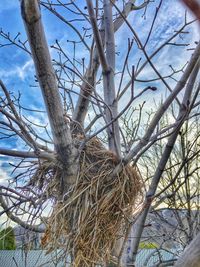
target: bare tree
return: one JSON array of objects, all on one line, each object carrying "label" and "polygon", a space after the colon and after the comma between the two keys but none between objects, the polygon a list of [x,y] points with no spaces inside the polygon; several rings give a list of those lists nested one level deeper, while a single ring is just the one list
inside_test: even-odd
[{"label": "bare tree", "polygon": [[[1,214],[5,214],[13,221],[28,229],[44,233],[41,243],[49,251],[62,249],[62,256],[69,255],[74,266],[94,266],[98,264],[105,266],[112,259],[120,266],[134,266],[136,256],[146,217],[149,211],[162,175],[182,127],[199,103],[197,98],[199,91],[198,80],[200,44],[196,42],[189,62],[181,62],[181,67],[170,65],[170,73],[162,72],[155,59],[158,54],[171,46],[178,50],[191,45],[184,41],[195,20],[188,20],[187,14],[183,15],[182,25],[172,31],[166,40],[159,42],[155,49],[150,48],[151,39],[159,26],[156,22],[164,1],[133,1],[115,1],[111,0],[95,1],[88,0],[84,2],[54,0],[56,1],[21,0],[21,12],[28,40],[22,41],[19,34],[13,37],[1,29],[2,48],[12,45],[28,54],[34,62],[36,77],[36,84],[41,90],[49,125],[39,125],[29,120],[29,115],[38,111],[22,106],[19,97],[11,93],[3,81],[1,81],[0,112],[1,145],[0,154],[13,158],[13,173],[8,185],[0,186],[0,201],[3,209]],[[74,48],[71,56],[58,39],[51,47],[52,50],[58,52],[57,57],[52,60],[42,21],[41,12],[44,8],[65,25],[67,30],[73,31],[73,40],[67,40]],[[143,154],[161,139],[168,139],[152,178],[143,203],[144,181],[136,164]],[[142,96],[156,94],[158,87],[167,89],[166,97],[149,120],[145,129],[142,126],[142,121],[146,118]],[[145,18],[152,4],[154,7],[154,14],[145,36],[142,39],[129,18],[134,12]],[[132,245],[132,258],[128,264],[122,255],[131,228],[136,220],[135,229],[137,236]],[[174,102],[179,110],[173,122],[163,128],[159,128],[159,122]],[[117,50],[116,37],[123,26],[128,32],[125,51],[120,56]],[[16,138],[22,142],[24,149],[9,149],[4,140],[9,140],[11,144]],[[76,52],[84,49],[85,57],[80,58]],[[151,69],[153,77],[145,77],[145,71]],[[38,225],[41,221],[45,224],[45,230]],[[133,54],[138,56],[132,61]],[[38,128],[42,129],[42,133],[38,133]],[[110,257],[114,254],[115,258]]]},{"label": "bare tree", "polygon": [[[149,255],[147,255],[146,263],[159,252],[160,254],[160,263],[164,264],[162,254],[163,250],[170,250],[171,257],[175,259],[179,256],[178,254],[184,249],[199,232],[199,221],[200,217],[199,208],[199,140],[198,108],[194,108],[179,131],[176,142],[174,146],[165,168],[162,174],[154,197],[145,222],[142,236],[139,243],[156,249]],[[165,138],[161,138],[142,155],[138,162],[143,177],[147,177],[145,183],[147,191],[157,168],[159,161],[162,156],[166,142]],[[158,126],[159,131],[167,128],[171,121],[176,118],[177,110],[176,106],[172,105],[169,112],[163,117]],[[135,243],[130,241],[135,239],[138,232],[133,228],[129,238],[129,246]],[[165,134],[170,135],[170,128]],[[140,253],[143,253],[140,248]]]}]

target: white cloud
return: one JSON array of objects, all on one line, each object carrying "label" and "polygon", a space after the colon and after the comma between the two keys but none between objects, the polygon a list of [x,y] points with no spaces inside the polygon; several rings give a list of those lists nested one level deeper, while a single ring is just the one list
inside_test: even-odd
[{"label": "white cloud", "polygon": [[25,63],[21,65],[17,65],[11,69],[7,70],[0,70],[0,75],[4,80],[5,81],[9,80],[11,78],[15,78],[17,76],[20,80],[24,81],[25,78],[32,72],[33,72],[33,63],[32,59],[25,62]]},{"label": "white cloud", "polygon": [[17,65],[16,70],[16,72],[20,79],[23,80],[24,80],[28,73],[33,71],[33,65],[34,67],[33,63],[32,59],[24,63],[25,64],[19,67]]},{"label": "white cloud", "polygon": [[0,185],[7,185],[8,183],[8,181],[10,178],[7,172],[3,169],[1,165],[3,164],[0,162]]}]

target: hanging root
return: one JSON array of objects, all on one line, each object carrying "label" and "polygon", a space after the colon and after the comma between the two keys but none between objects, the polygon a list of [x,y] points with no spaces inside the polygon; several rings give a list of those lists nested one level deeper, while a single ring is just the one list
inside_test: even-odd
[{"label": "hanging root", "polygon": [[65,195],[62,201],[58,201],[53,208],[53,211],[48,221],[46,233],[42,240],[43,247],[49,249],[62,249],[69,255],[73,255],[73,262],[72,266],[82,267],[87,266],[92,266],[110,261],[111,257],[111,253],[115,243],[118,238],[123,226],[130,219],[134,209],[141,200],[142,192],[142,184],[141,179],[136,170],[131,165],[122,166],[122,171],[113,177],[113,170],[119,162],[114,154],[106,149],[96,137],[88,142],[85,148],[81,153],[80,158],[80,170],[76,182]]}]

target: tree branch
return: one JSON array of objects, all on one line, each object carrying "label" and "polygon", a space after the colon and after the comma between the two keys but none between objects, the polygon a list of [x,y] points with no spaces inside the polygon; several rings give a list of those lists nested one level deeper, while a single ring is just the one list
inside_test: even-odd
[{"label": "tree branch", "polygon": [[[85,75],[85,81],[86,79],[90,85],[91,83],[91,88],[87,83],[83,83],[81,87],[82,88],[73,115],[73,120],[79,122],[82,126],[84,125],[84,121],[88,110],[90,95],[91,95],[95,86],[96,77],[99,67],[99,59],[97,49],[97,47],[95,47],[90,60],[89,66]],[[144,8],[150,1],[144,1],[144,3],[138,6],[135,6],[135,0],[129,0],[125,5],[121,13],[125,16],[123,17],[128,17],[128,16],[131,12],[132,11]],[[123,24],[124,23],[124,19],[119,13],[119,16],[115,19],[113,27],[114,27],[114,32],[117,32]],[[103,22],[100,30],[99,30],[103,46],[104,46],[105,41],[104,24]]]},{"label": "tree branch", "polygon": [[51,61],[51,59],[46,39],[41,19],[41,15],[39,5],[37,0],[21,0],[21,10],[29,42],[31,49],[35,67],[38,79],[42,92],[47,111],[52,133],[56,151],[60,160],[63,165],[63,177],[60,177],[65,185],[74,183],[76,174],[78,170],[77,155],[78,153],[73,144],[69,124],[67,124],[64,118],[64,112],[61,99],[59,92],[58,86],[56,81],[56,77]]},{"label": "tree branch", "polygon": [[168,97],[158,110],[154,116],[146,132],[143,137],[137,145],[125,156],[124,161],[125,162],[129,162],[148,142],[155,129],[157,124],[161,118],[172,102],[178,94],[184,87],[196,63],[199,60],[200,56],[200,43],[199,43],[196,48],[184,72],[181,78],[175,87],[173,91]]},{"label": "tree branch", "polygon": [[[109,108],[109,109],[105,108],[105,111],[107,122],[108,123],[112,122],[114,118],[116,118],[118,114],[118,102],[116,101],[114,76],[115,74],[115,48],[114,29],[112,11],[112,6],[110,0],[104,0],[104,14],[105,36],[105,41],[106,55],[107,65],[108,63],[107,69],[103,69],[103,74],[104,96],[104,100]],[[109,149],[114,152],[120,157],[121,155],[120,136],[118,120],[116,120],[107,128],[108,138]]]},{"label": "tree branch", "polygon": [[95,15],[94,10],[93,4],[91,0],[86,0],[87,4],[88,11],[92,28],[93,30],[94,37],[97,49],[99,56],[99,57],[103,71],[106,72],[109,70],[108,63],[104,53],[104,49],[103,44],[100,33],[98,27]]},{"label": "tree branch", "polygon": [[55,159],[55,156],[52,154],[45,152],[43,152],[39,151],[35,152],[19,151],[13,150],[8,149],[0,148],[0,155],[4,155],[8,156],[24,158],[41,158],[48,159],[52,160]]},{"label": "tree branch", "polygon": [[10,219],[14,222],[26,229],[30,230],[31,231],[42,233],[46,232],[45,231],[45,230],[40,227],[40,225],[30,225],[27,223],[23,221],[18,217],[13,214],[10,210],[3,198],[2,193],[2,189],[0,189],[0,204],[3,209],[8,217]]},{"label": "tree branch", "polygon": [[135,262],[139,244],[144,227],[145,221],[151,206],[152,201],[155,195],[157,188],[166,165],[168,161],[180,130],[187,116],[190,111],[190,100],[192,92],[194,88],[195,81],[199,71],[199,65],[200,61],[198,60],[191,74],[187,85],[185,91],[182,103],[180,107],[178,116],[176,120],[178,124],[175,128],[173,134],[170,136],[166,145],[163,153],[151,182],[149,189],[146,195],[145,204],[146,202],[145,208],[142,213],[139,217],[136,223],[134,232],[135,231],[137,238],[134,238],[132,244],[132,259],[131,263]]}]

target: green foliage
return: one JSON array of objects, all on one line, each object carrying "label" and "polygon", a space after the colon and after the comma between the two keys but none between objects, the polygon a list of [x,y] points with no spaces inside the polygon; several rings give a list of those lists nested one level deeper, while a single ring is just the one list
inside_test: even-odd
[{"label": "green foliage", "polygon": [[117,265],[113,263],[110,263],[106,266],[109,267],[116,267]]},{"label": "green foliage", "polygon": [[153,249],[158,248],[158,245],[154,243],[150,242],[146,243],[148,242],[140,242],[139,247],[141,249]]},{"label": "green foliage", "polygon": [[14,231],[12,227],[7,227],[9,228],[4,229],[1,231],[0,232],[0,250],[14,250],[16,249],[16,245]]}]

